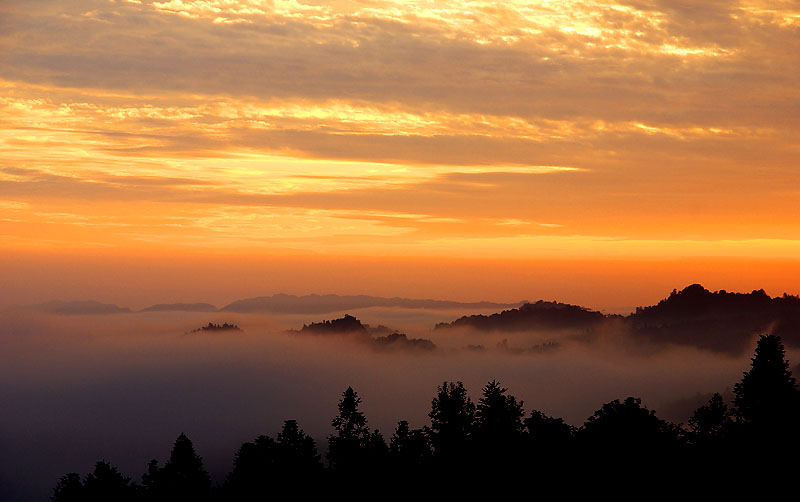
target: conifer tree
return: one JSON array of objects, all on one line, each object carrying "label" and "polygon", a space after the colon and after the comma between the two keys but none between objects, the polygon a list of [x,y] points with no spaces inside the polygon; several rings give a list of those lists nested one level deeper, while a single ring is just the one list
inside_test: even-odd
[{"label": "conifer tree", "polygon": [[328,436],[329,450],[327,456],[331,469],[341,471],[349,471],[355,469],[365,461],[366,451],[370,437],[370,433],[365,416],[359,409],[361,399],[352,388],[348,387],[344,393],[338,405],[339,414],[331,422],[337,433]]},{"label": "conifer tree", "polygon": [[467,444],[470,439],[474,428],[475,418],[475,405],[469,397],[461,381],[454,383],[444,382],[438,389],[437,396],[433,399],[430,413],[431,425],[428,431],[434,450],[435,457],[442,463],[449,464],[465,460],[464,455],[468,450]]},{"label": "conifer tree", "polygon": [[789,362],[785,360],[785,350],[780,337],[773,335],[764,335],[759,338],[750,370],[744,373],[742,380],[734,386],[734,396],[735,414],[741,426],[742,433],[751,446],[762,448],[776,447],[780,444],[798,443],[800,432],[796,431],[800,413],[798,413],[799,397],[796,381],[789,369]]},{"label": "conifer tree", "polygon": [[143,477],[145,482],[149,487],[150,497],[155,500],[186,501],[201,501],[209,498],[211,482],[210,477],[203,465],[203,459],[196,453],[192,441],[182,432],[175,441],[170,457],[163,468],[158,469],[157,464],[153,460],[148,467],[148,473]]},{"label": "conifer tree", "polygon": [[276,445],[277,458],[276,463],[282,473],[289,476],[308,476],[316,474],[322,467],[315,441],[300,428],[296,420],[286,420],[281,431],[277,436]]}]

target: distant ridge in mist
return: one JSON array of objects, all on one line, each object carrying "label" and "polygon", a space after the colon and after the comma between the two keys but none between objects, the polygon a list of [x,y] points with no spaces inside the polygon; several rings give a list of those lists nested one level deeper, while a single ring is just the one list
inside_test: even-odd
[{"label": "distant ridge in mist", "polygon": [[[713,292],[696,283],[680,291],[674,290],[670,295],[654,305],[637,308],[635,312],[626,316],[604,314],[584,307],[551,301],[539,301],[534,303],[506,304],[487,302],[463,302],[427,299],[389,298],[361,295],[350,296],[313,294],[302,296],[283,294],[238,300],[218,310],[213,305],[205,303],[182,304],[159,304],[146,308],[143,312],[173,311],[311,315],[334,313],[373,307],[442,310],[506,310],[490,315],[469,315],[436,326],[437,330],[464,328],[486,332],[502,332],[549,331],[586,340],[597,338],[592,335],[612,332],[638,343],[666,344],[692,347],[730,354],[740,354],[747,350],[756,335],[771,334],[781,336],[788,347],[800,347],[800,297],[787,295],[772,298],[763,290],[755,290],[749,293],[733,293],[722,290]],[[55,301],[15,308],[62,315],[124,314],[132,311],[126,307],[91,301]],[[387,345],[403,345],[403,339],[384,327],[381,333],[370,332],[369,336],[391,336],[385,340]]]},{"label": "distant ridge in mist", "polygon": [[257,313],[310,314],[322,314],[362,308],[377,307],[392,307],[396,308],[440,310],[469,308],[474,309],[490,309],[519,306],[521,302],[510,304],[487,302],[462,302],[427,299],[412,299],[396,297],[389,298],[360,295],[346,296],[329,294],[324,296],[315,294],[300,296],[281,294],[238,300],[222,308],[221,311],[226,311],[240,313]]},{"label": "distant ridge in mist", "polygon": [[[344,296],[332,294],[322,295],[314,294],[299,296],[284,294],[236,300],[221,309],[209,303],[176,303],[156,304],[146,307],[138,312],[223,312],[283,314],[323,314],[363,308],[376,307],[441,310],[456,309],[494,309],[518,306],[525,302],[510,303],[480,302],[463,302],[428,299],[388,298],[365,295]],[[134,312],[129,308],[91,300],[89,301],[54,301],[11,308],[66,315],[109,314]]]},{"label": "distant ridge in mist", "polygon": [[124,307],[120,307],[114,304],[107,304],[92,300],[85,301],[53,301],[21,307],[20,309],[64,315],[90,315],[107,314],[130,313],[131,309]]},{"label": "distant ridge in mist", "polygon": [[141,310],[143,312],[179,311],[190,312],[215,312],[219,310],[216,306],[206,303],[174,303],[172,304],[158,304],[150,306]]}]

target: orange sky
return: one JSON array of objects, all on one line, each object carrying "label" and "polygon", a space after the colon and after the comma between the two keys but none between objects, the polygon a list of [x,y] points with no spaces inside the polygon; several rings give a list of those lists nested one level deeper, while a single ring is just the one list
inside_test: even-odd
[{"label": "orange sky", "polygon": [[[294,275],[263,285],[263,292],[388,292],[387,283],[407,294],[513,300],[561,292],[606,308],[628,303],[632,296],[704,279],[721,288],[760,286],[795,293],[800,243],[800,10],[796,1],[541,1],[537,2],[365,1],[94,0],[67,2],[45,1],[0,3],[0,252],[8,264],[24,255],[58,277],[72,259],[82,259],[88,274],[93,260],[185,260],[185,255],[227,257],[229,264],[299,259]],[[356,257],[374,264],[356,287],[336,281],[321,287],[311,272]],[[554,269],[574,279],[589,273],[626,292],[605,300],[560,289]],[[8,296],[39,297],[35,276],[5,267],[0,272]],[[529,274],[486,273],[498,284],[480,286],[458,278],[465,271],[490,264],[499,272],[515,262]],[[79,279],[64,281],[63,295],[114,296],[115,285],[83,290]],[[191,258],[197,269],[217,270],[208,280],[220,288],[228,275],[214,258]],[[454,259],[468,265],[444,267],[451,289],[436,285],[425,267]],[[405,260],[409,285],[391,277],[397,259]],[[551,270],[537,287],[527,286],[534,270]]]}]

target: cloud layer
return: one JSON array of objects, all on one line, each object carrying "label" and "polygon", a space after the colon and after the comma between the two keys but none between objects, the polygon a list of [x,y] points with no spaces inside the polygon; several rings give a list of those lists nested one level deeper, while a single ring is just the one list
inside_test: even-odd
[{"label": "cloud layer", "polygon": [[[452,253],[478,238],[486,254],[500,256],[507,248],[529,253],[548,247],[525,241],[552,237],[560,248],[601,254],[607,240],[642,241],[627,254],[650,256],[663,240],[685,248],[684,254],[729,254],[727,242],[738,242],[739,254],[791,256],[795,251],[798,219],[796,200],[800,87],[800,11],[793,2],[596,1],[574,2],[338,2],[175,0],[163,2],[94,0],[79,2],[5,3],[1,8],[0,150],[2,154],[0,226],[13,246],[159,246],[203,243],[212,247],[290,248],[369,253],[374,242],[384,243],[388,254],[433,253],[440,246]],[[134,213],[119,206],[122,202],[142,208]]]}]

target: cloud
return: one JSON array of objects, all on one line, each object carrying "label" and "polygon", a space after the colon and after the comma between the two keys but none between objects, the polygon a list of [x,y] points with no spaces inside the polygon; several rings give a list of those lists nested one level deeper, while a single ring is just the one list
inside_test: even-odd
[{"label": "cloud", "polygon": [[[401,103],[404,107],[445,109],[452,112],[551,118],[586,116],[612,121],[653,118],[670,122],[767,122],[782,110],[757,106],[775,95],[776,88],[796,95],[786,77],[793,76],[784,59],[796,45],[796,24],[783,25],[776,19],[736,8],[734,20],[727,2],[708,4],[698,11],[647,3],[635,7],[596,2],[586,6],[565,6],[563,10],[512,5],[507,8],[453,3],[419,12],[391,2],[372,9],[332,8],[320,17],[307,10],[241,13],[250,22],[230,25],[212,22],[222,14],[213,9],[242,9],[225,2],[183,2],[165,10],[162,4],[127,5],[96,4],[113,23],[98,23],[82,17],[78,11],[29,13],[15,9],[7,13],[7,41],[15,48],[6,55],[6,79],[120,91],[179,92],[247,97],[320,100],[335,99]],[[675,105],[687,98],[704,109],[698,114],[685,105],[677,118]],[[725,40],[709,41],[695,33],[727,34]],[[729,100],[730,93],[743,92],[755,102]],[[755,83],[774,91],[757,95],[750,91]],[[69,40],[83,40],[81,44],[63,44]]]},{"label": "cloud", "polygon": [[[790,189],[772,200],[760,201],[756,191],[749,196],[753,205],[735,221],[730,221],[727,189],[739,183],[733,179],[711,191],[701,187],[693,193],[670,187],[667,179],[661,191],[647,192],[648,179],[628,180],[630,190],[621,190],[613,180],[603,181],[598,173],[555,169],[549,172],[502,171],[448,172],[433,176],[413,177],[379,186],[359,182],[349,187],[326,186],[322,189],[308,189],[326,180],[309,179],[313,184],[274,192],[253,190],[245,178],[235,181],[117,177],[91,171],[68,176],[18,168],[0,171],[0,185],[6,197],[33,205],[23,218],[16,211],[12,218],[35,225],[55,225],[49,234],[75,239],[78,225],[101,242],[165,242],[226,247],[259,244],[317,249],[321,246],[385,246],[402,248],[430,245],[431,252],[440,244],[458,239],[492,239],[558,237],[566,247],[580,241],[595,242],[583,252],[596,252],[598,246],[626,247],[633,253],[653,251],[659,242],[670,240],[678,247],[682,241],[697,252],[716,241],[717,249],[731,251],[730,245],[762,250],[775,242],[773,253],[793,252],[795,239],[793,224],[774,216],[784,199],[796,196]],[[703,238],[697,239],[676,216],[690,218],[693,231],[702,231]],[[514,246],[524,250],[534,244],[520,242]],[[141,210],[132,216],[132,203]],[[728,239],[734,232],[740,239]],[[15,173],[3,179],[2,173]]]},{"label": "cloud", "polygon": [[[91,244],[179,241],[226,246],[255,242],[323,243],[410,239],[416,244],[446,239],[546,236],[611,239],[702,240],[794,239],[797,234],[796,136],[800,130],[800,90],[796,56],[800,51],[800,14],[793,3],[664,1],[650,0],[567,2],[431,2],[421,5],[390,1],[332,3],[191,1],[68,3],[42,0],[32,7],[7,2],[0,6],[0,89],[0,150],[4,159],[0,188],[14,204],[31,204],[27,230],[14,206],[2,206],[0,217],[16,242],[32,242],[36,233]],[[575,168],[579,171],[546,173],[542,166]],[[122,202],[145,203],[135,216]]]}]

